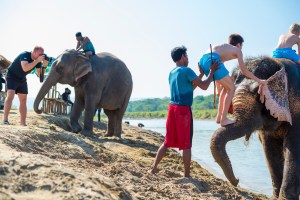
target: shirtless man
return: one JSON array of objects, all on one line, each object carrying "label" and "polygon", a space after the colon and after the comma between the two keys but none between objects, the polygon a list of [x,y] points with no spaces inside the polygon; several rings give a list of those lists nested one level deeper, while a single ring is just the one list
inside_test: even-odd
[{"label": "shirtless man", "polygon": [[[297,24],[295,23],[290,26],[289,31],[288,33],[284,34],[279,37],[279,41],[277,47],[277,48],[273,53],[273,58],[284,58],[289,59],[293,61],[298,64],[300,64],[300,37],[299,39],[300,31],[300,24]],[[296,45],[294,44],[298,45],[298,55],[295,50],[292,49],[293,45]]]},{"label": "shirtless man", "polygon": [[[214,76],[217,86],[217,88],[221,88],[222,85],[221,93],[219,90],[220,98],[217,117],[216,122],[221,124],[221,126],[225,126],[230,124],[235,123],[236,119],[231,119],[227,118],[228,110],[232,100],[234,93],[234,83],[223,63],[230,60],[234,59],[238,59],[238,63],[241,71],[245,76],[256,81],[261,85],[261,84],[265,85],[267,81],[259,79],[244,66],[243,55],[241,49],[242,49],[242,45],[244,41],[240,35],[236,34],[231,34],[228,39],[228,44],[224,44],[218,45],[212,47],[212,59],[215,61],[220,63],[219,68],[215,73]],[[205,53],[200,60],[199,66],[202,70],[207,77],[209,73],[210,66],[212,62],[211,60],[210,49],[205,52]]]},{"label": "shirtless man", "polygon": [[84,49],[83,50],[86,56],[87,57],[89,58],[90,56],[95,55],[95,51],[94,47],[92,43],[88,37],[83,37],[81,33],[82,32],[77,32],[75,36],[76,36],[77,43],[76,50],[79,51],[80,49]]}]

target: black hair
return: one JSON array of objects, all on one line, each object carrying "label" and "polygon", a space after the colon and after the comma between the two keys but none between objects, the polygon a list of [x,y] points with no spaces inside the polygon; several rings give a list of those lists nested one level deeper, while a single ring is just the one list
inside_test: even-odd
[{"label": "black hair", "polygon": [[231,34],[228,39],[228,43],[234,46],[236,46],[239,42],[241,45],[244,41],[244,39],[238,34]]},{"label": "black hair", "polygon": [[174,62],[176,62],[180,60],[182,56],[182,55],[186,55],[187,48],[184,46],[180,46],[182,47],[174,47],[176,48],[172,49],[171,54],[171,56]]},{"label": "black hair", "polygon": [[78,32],[74,35],[77,37],[81,36],[80,37],[82,36],[81,32]]}]

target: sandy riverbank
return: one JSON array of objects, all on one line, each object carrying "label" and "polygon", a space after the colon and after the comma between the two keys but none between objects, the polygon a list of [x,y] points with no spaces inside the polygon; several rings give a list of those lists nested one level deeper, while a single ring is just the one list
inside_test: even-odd
[{"label": "sandy riverbank", "polygon": [[[0,199],[268,199],[263,195],[257,195],[241,188],[232,186],[227,182],[215,177],[196,162],[192,162],[191,179],[183,178],[183,169],[181,157],[176,151],[170,150],[167,156],[160,165],[161,171],[156,175],[147,173],[156,152],[164,138],[158,133],[127,125],[123,125],[122,139],[116,138],[104,138],[106,123],[94,123],[94,132],[100,137],[94,138],[87,138],[79,134],[75,134],[68,131],[69,118],[64,116],[38,115],[32,112],[28,113],[27,127],[18,126],[19,114],[11,112],[10,117],[11,125],[0,125]],[[0,112],[1,120],[3,114]]]}]

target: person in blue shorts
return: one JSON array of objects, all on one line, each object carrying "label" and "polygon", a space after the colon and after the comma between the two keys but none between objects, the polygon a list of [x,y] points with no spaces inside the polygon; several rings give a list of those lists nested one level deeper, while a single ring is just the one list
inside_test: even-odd
[{"label": "person in blue shorts", "polygon": [[92,43],[88,37],[87,36],[83,37],[81,33],[82,32],[78,32],[75,34],[77,42],[76,50],[79,51],[81,49],[83,49],[84,53],[85,53],[86,57],[91,57],[89,56],[95,55],[95,49]]},{"label": "person in blue shorts", "polygon": [[230,60],[237,59],[238,61],[239,67],[242,73],[247,77],[256,81],[260,84],[266,85],[266,81],[259,79],[244,66],[243,55],[241,50],[244,40],[239,34],[233,34],[229,36],[227,44],[216,45],[212,47],[212,56],[209,48],[208,50],[207,50],[198,63],[199,67],[207,77],[208,76],[210,67],[212,60],[220,63],[219,69],[215,72],[214,77],[216,84],[219,89],[218,94],[219,92],[220,96],[218,111],[216,122],[221,124],[221,126],[225,126],[233,123],[237,120],[233,119],[227,118],[228,111],[234,94],[234,85],[233,81],[223,63]]},{"label": "person in blue shorts", "polygon": [[[279,39],[278,44],[275,51],[273,51],[273,58],[285,58],[291,60],[296,63],[299,64],[300,64],[300,37],[299,39],[300,31],[300,24],[295,23],[291,25],[289,29],[289,32],[280,36]],[[298,54],[291,48],[295,45],[299,46],[298,47]]]}]

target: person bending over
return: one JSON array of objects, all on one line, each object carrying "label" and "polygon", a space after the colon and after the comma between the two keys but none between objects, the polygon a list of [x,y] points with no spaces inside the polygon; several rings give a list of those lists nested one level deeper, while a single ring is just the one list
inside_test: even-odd
[{"label": "person bending over", "polygon": [[210,49],[206,51],[200,60],[199,66],[203,71],[206,76],[208,76],[210,67],[212,60],[220,63],[220,68],[215,72],[214,77],[218,89],[219,89],[218,93],[220,94],[220,98],[217,117],[216,122],[221,124],[221,126],[225,126],[230,124],[235,123],[236,120],[227,118],[228,111],[234,94],[234,83],[223,63],[230,60],[237,59],[238,61],[239,67],[242,73],[247,77],[256,81],[261,85],[265,85],[267,81],[258,79],[254,74],[249,71],[244,65],[242,50],[242,46],[244,41],[240,35],[236,34],[233,34],[229,36],[227,44],[216,45],[212,47],[212,56],[210,50]]},{"label": "person bending over", "polygon": [[36,68],[38,72],[38,76],[40,75],[40,71],[42,67],[42,61],[44,66],[48,66],[48,62],[49,61],[45,60],[44,49],[40,46],[36,46],[31,53],[26,51],[17,56],[13,62],[9,65],[6,77],[7,87],[7,96],[5,100],[4,107],[3,124],[9,124],[8,117],[15,94],[17,94],[19,98],[20,103],[19,110],[21,118],[20,122],[22,126],[26,126],[27,105],[26,105],[28,90],[26,75],[28,74]]}]

